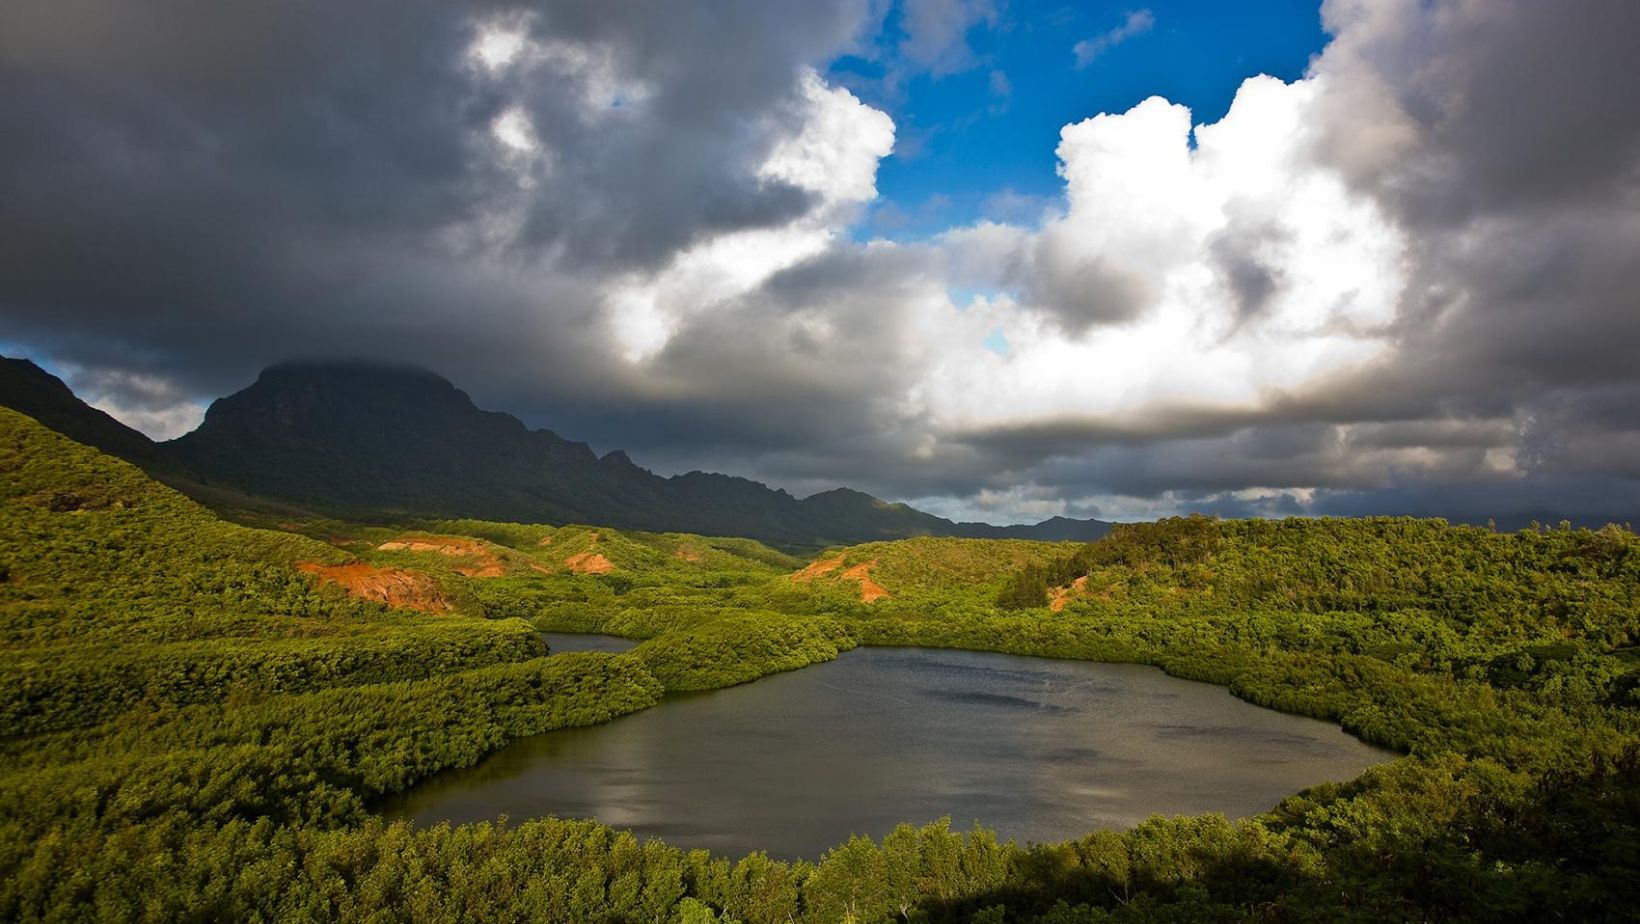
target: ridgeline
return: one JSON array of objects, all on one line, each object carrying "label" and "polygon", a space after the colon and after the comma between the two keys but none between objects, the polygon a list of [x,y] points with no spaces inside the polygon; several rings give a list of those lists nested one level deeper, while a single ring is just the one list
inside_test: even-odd
[{"label": "ridgeline", "polygon": [[216,508],[312,510],[347,519],[384,522],[431,516],[555,524],[592,523],[630,529],[748,537],[794,549],[926,535],[996,538],[1094,539],[1110,528],[1102,521],[1055,518],[1032,527],[957,523],[843,487],[801,499],[747,479],[699,471],[663,478],[638,466],[619,450],[599,456],[589,447],[547,430],[532,430],[510,414],[478,409],[466,394],[438,375],[418,368],[359,362],[291,363],[267,368],[250,387],[212,403],[200,428],[175,440],[158,444],[81,401],[60,381],[26,360],[4,359],[0,371],[0,403],[138,466]]}]

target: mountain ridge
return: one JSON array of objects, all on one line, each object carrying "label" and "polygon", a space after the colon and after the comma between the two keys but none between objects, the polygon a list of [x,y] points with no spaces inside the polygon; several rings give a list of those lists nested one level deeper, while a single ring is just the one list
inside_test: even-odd
[{"label": "mountain ridge", "polygon": [[1037,526],[959,523],[842,486],[802,498],[744,477],[697,471],[661,477],[640,466],[619,448],[600,456],[588,446],[547,429],[532,429],[510,413],[480,409],[466,392],[435,372],[415,366],[354,360],[288,362],[269,366],[249,387],[213,401],[198,429],[159,444],[79,400],[62,382],[27,360],[7,360],[0,376],[0,402],[28,414],[33,407],[50,418],[43,423],[148,468],[338,515],[362,517],[458,517],[558,524],[575,522],[660,532],[669,531],[752,538],[795,548],[914,537],[1094,539],[1109,530],[1102,521],[1055,518]]},{"label": "mountain ridge", "polygon": [[145,460],[151,464],[159,459],[158,444],[141,432],[122,423],[107,413],[84,402],[63,381],[27,359],[0,357],[0,404],[7,406],[76,441],[129,461]]}]

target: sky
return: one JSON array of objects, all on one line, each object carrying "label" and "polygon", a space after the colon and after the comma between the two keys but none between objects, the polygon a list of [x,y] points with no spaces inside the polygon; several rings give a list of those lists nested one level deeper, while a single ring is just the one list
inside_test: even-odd
[{"label": "sky", "polygon": [[279,360],[352,356],[427,365],[495,408],[667,473],[698,469],[744,475],[803,494],[844,484],[960,519],[1023,523],[1057,515],[1129,520],[1198,510],[1230,516],[1413,514],[1479,521],[1640,518],[1640,10],[1632,0],[1285,0],[1068,4],[1019,0],[714,0],[703,4],[396,0],[239,5],[203,0],[17,0],[0,9],[0,354],[33,357],[103,409],[160,439],[194,427],[208,404]]}]

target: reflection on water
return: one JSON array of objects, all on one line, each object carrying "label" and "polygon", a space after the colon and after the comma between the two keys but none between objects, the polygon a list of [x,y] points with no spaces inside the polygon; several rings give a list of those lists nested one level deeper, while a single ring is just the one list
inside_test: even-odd
[{"label": "reflection on water", "polygon": [[515,742],[474,768],[442,775],[386,804],[384,814],[425,824],[543,816],[588,817],[687,847],[737,855],[761,848],[778,858],[815,857],[857,833],[880,837],[901,821],[920,823],[949,815],[959,828],[978,821],[1019,842],[1065,840],[1101,827],[1128,827],[1153,814],[1222,812],[1232,817],[1258,813],[1305,786],[1350,778],[1393,754],[1367,746],[1330,724],[1253,707],[1219,687],[1172,678],[1153,668],[938,650],[877,648],[847,652],[837,660],[725,690],[668,697],[661,705],[602,726],[554,732]]}]

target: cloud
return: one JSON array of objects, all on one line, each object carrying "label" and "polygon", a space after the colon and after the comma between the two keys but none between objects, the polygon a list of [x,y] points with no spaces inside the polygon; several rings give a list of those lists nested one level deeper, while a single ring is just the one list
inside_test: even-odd
[{"label": "cloud", "polygon": [[988,86],[992,101],[988,111],[991,115],[999,115],[1005,112],[1011,104],[1013,93],[1013,86],[1006,73],[999,69],[992,69],[988,78]]},{"label": "cloud", "polygon": [[1001,100],[1005,100],[1011,97],[1013,92],[1012,84],[1003,70],[994,69],[990,73],[988,80],[989,88],[992,96]]},{"label": "cloud", "polygon": [[[980,220],[898,242],[860,238],[897,220],[876,196],[878,166],[908,135],[888,115],[820,75],[833,57],[884,49],[931,74],[983,65],[967,43],[972,29],[1001,25],[1001,9],[986,3],[911,3],[885,36],[881,3],[727,2],[707,18],[688,5],[394,3],[226,8],[199,0],[162,16],[107,1],[0,6],[0,310],[8,341],[49,360],[101,406],[162,436],[188,425],[202,400],[246,384],[265,363],[297,356],[375,356],[431,365],[494,406],[669,472],[700,468],[760,477],[798,492],[848,484],[961,518],[1032,519],[1046,513],[1138,517],[1195,509],[1244,514],[1399,512],[1499,518],[1640,517],[1640,374],[1632,355],[1640,336],[1640,104],[1627,88],[1637,7],[1621,0],[1587,0],[1575,16],[1550,5],[1450,0],[1330,0],[1322,10],[1332,41],[1299,81],[1250,75],[1218,122],[1197,125],[1188,109],[1160,97],[1064,125],[1057,146],[1060,196],[992,195]],[[901,222],[932,224],[950,212],[934,199]]]},{"label": "cloud", "polygon": [[1076,70],[1084,69],[1112,48],[1132,38],[1148,33],[1154,27],[1155,17],[1148,8],[1127,12],[1122,24],[1090,39],[1078,41],[1072,48]]},{"label": "cloud", "polygon": [[1045,217],[1058,212],[1058,198],[1054,197],[1023,193],[1011,187],[1005,187],[986,197],[981,207],[981,214],[988,220],[1000,222],[1012,222],[1034,227]]},{"label": "cloud", "polygon": [[1000,10],[994,0],[903,0],[899,24],[904,34],[899,44],[899,52],[910,63],[937,76],[964,71],[977,65],[978,61],[967,41],[968,32],[980,24],[995,25],[1000,19]]},{"label": "cloud", "polygon": [[[863,3],[727,3],[708,19],[675,5],[369,3],[267,7],[248,14],[206,2],[172,4],[163,16],[91,0],[0,9],[0,131],[19,140],[0,149],[1,308],[14,338],[84,365],[173,377],[196,396],[242,385],[261,364],[298,354],[391,355],[485,378],[542,377],[551,385],[607,377],[614,296],[714,249],[759,248],[757,233],[796,235],[836,217],[840,198],[870,196],[870,165],[802,146],[849,125],[814,128],[842,107],[822,105],[809,64],[853,46],[872,13]],[[886,154],[881,121],[860,142]]]},{"label": "cloud", "polygon": [[1307,117],[1317,98],[1313,86],[1259,78],[1247,81],[1221,122],[1192,129],[1188,110],[1155,97],[1120,115],[1102,115],[1064,128],[1059,151],[1068,209],[1031,238],[1017,264],[1025,304],[1041,311],[1043,355],[1020,363],[1076,371],[1076,380],[1040,409],[1044,413],[1115,411],[1161,398],[1243,407],[1259,401],[1262,389],[1296,387],[1320,368],[1368,360],[1383,349],[1402,283],[1399,265],[1405,242],[1376,205],[1313,160]]},{"label": "cloud", "polygon": [[78,395],[88,403],[157,440],[170,439],[191,431],[203,420],[205,405],[179,389],[173,381],[158,376],[128,373],[109,369],[90,369],[68,366],[57,370],[74,381]]},{"label": "cloud", "polygon": [[810,70],[801,79],[800,129],[777,143],[757,170],[759,180],[783,184],[806,193],[810,203],[806,214],[777,227],[746,230],[715,236],[676,254],[667,266],[606,288],[612,331],[625,359],[643,361],[662,349],[684,318],[704,306],[718,304],[752,290],[776,272],[823,251],[839,227],[846,225],[864,204],[876,197],[875,178],[878,162],[893,149],[894,125],[886,115],[863,104],[846,90],[828,87]]}]

